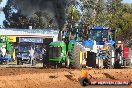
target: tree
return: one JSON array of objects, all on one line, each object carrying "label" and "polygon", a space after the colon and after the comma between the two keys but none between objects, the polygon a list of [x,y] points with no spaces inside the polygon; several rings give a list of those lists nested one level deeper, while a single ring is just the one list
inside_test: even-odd
[{"label": "tree", "polygon": [[82,21],[85,21],[83,23],[89,26],[97,25],[101,25],[104,26],[107,22],[106,17],[107,19],[106,14],[107,12],[106,11],[105,0],[82,0],[85,10],[84,8],[84,15]]},{"label": "tree", "polygon": [[97,25],[106,26],[112,29],[117,30],[117,38],[118,40],[122,40],[128,44],[129,42],[129,45],[132,44],[132,19],[131,21],[132,14],[131,16],[132,12],[132,4],[126,4],[122,3],[122,0],[82,0],[83,4],[85,9],[84,8],[84,13],[82,21],[84,25],[92,26],[93,25]]},{"label": "tree", "polygon": [[[0,12],[1,12],[3,8],[0,7]],[[0,5],[2,1],[3,0],[0,0]]]},{"label": "tree", "polygon": [[95,4],[95,0],[82,0],[84,8],[84,10],[82,20],[84,24],[91,24],[92,25],[93,11]]},{"label": "tree", "polygon": [[107,12],[108,16],[109,20],[108,18],[109,23],[108,26],[113,29],[121,29],[116,25],[120,25],[119,24],[118,18],[119,19],[123,18],[121,17],[123,13],[122,12],[122,6],[123,8],[122,0],[107,0]]},{"label": "tree", "polygon": [[132,44],[132,5],[130,4],[123,4],[123,12],[122,19],[120,19],[120,27],[121,29],[118,33],[118,39],[123,40],[124,41],[126,45],[131,46]]},{"label": "tree", "polygon": [[[75,25],[77,22],[78,24],[81,16],[81,15],[79,11],[80,10],[76,10],[78,9],[73,5],[72,5],[68,7],[66,11],[67,15],[66,13],[67,27],[70,34],[69,37],[70,38],[71,37],[71,33],[73,34],[77,33],[74,31],[76,31],[75,29]],[[69,40],[70,40],[71,39],[69,39]]]},{"label": "tree", "polygon": [[33,26],[33,28],[41,28],[39,29],[45,28],[49,28],[47,27],[53,28],[57,28],[57,22],[53,22],[55,21],[53,17],[52,19],[51,17],[48,13],[39,11],[37,12],[30,18],[30,23],[32,24],[29,24]]},{"label": "tree", "polygon": [[10,0],[8,0],[7,4],[4,8],[3,10],[5,15],[6,20],[4,21],[3,22],[3,23],[6,29],[7,28],[17,28],[24,29],[22,28],[26,29],[30,26],[33,26],[31,27],[38,29],[36,28],[40,29],[39,28],[43,29],[44,28],[48,28],[50,25],[50,28],[54,27],[54,29],[57,28],[57,24],[56,23],[58,22],[55,22],[53,17],[51,17],[50,13],[47,13],[43,11],[38,11],[34,12],[34,14],[32,16],[28,17],[22,14],[20,10],[14,8],[12,4],[11,5]]},{"label": "tree", "polygon": [[67,22],[70,27],[71,28],[75,26],[75,24],[79,22],[81,15],[79,11],[72,5],[73,6],[68,7],[67,12],[66,10],[67,15],[67,19],[66,17]]},{"label": "tree", "polygon": [[75,23],[79,21],[80,19],[80,13],[73,5],[69,7],[67,13],[68,11],[67,16],[68,21],[71,21]]}]

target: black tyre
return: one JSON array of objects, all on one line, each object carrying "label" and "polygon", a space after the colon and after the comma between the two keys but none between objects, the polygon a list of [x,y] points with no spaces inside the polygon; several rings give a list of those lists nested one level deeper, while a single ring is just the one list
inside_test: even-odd
[{"label": "black tyre", "polygon": [[19,60],[17,58],[17,65],[19,65]]},{"label": "black tyre", "polygon": [[80,79],[80,82],[81,86],[86,86],[90,84],[91,83],[89,83],[87,78],[84,77]]},{"label": "black tyre", "polygon": [[32,63],[33,66],[37,64],[37,62],[35,58],[34,60],[33,58]]},{"label": "black tyre", "polygon": [[2,64],[2,60],[0,60],[0,64]]},{"label": "black tyre", "polygon": [[106,58],[104,61],[104,68],[111,68],[112,67],[111,63],[111,59],[110,58]]},{"label": "black tyre", "polygon": [[59,68],[59,67],[57,63],[54,67],[55,69]]},{"label": "black tyre", "polygon": [[111,57],[112,59],[111,55],[112,55],[110,51],[108,51],[105,53],[106,57],[104,61],[104,68],[112,68],[112,64]]},{"label": "black tyre", "polygon": [[73,56],[72,58],[74,62],[73,67],[76,68],[81,68],[82,66],[80,64],[80,47],[81,49],[80,45],[78,45],[74,46],[74,47],[72,55],[73,53],[72,57]]},{"label": "black tyre", "polygon": [[17,65],[23,65],[23,64],[21,59],[17,59]]},{"label": "black tyre", "polygon": [[119,62],[121,61],[119,59],[115,61],[114,68],[117,69],[121,69],[121,64]]}]

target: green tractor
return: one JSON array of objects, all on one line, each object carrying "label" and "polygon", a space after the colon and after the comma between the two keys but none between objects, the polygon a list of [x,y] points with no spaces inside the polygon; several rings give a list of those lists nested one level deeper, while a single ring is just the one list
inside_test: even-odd
[{"label": "green tractor", "polygon": [[66,43],[62,41],[57,41],[59,42],[52,42],[48,45],[50,46],[48,47],[46,56],[48,56],[47,59],[48,59],[47,64],[48,62],[47,66],[50,67],[48,66],[52,67],[52,66],[56,68],[60,67],[75,68],[81,68],[82,66],[82,58],[79,58],[83,55],[80,55],[80,53],[82,50],[82,48],[80,44],[79,46],[79,42],[74,42],[70,41],[67,45]]},{"label": "green tractor", "polygon": [[47,54],[46,54],[47,56],[49,65],[54,66],[57,68],[58,67],[63,67],[72,68],[70,67],[75,68],[80,68],[82,65],[81,66],[82,62],[82,58],[79,58],[83,56],[81,55],[80,54],[81,50],[82,52],[82,47],[79,41],[78,40],[78,30],[77,30],[75,39],[73,39],[69,40],[69,38],[65,36],[66,38],[65,37],[64,41],[52,42],[50,43],[48,48],[47,50]]},{"label": "green tractor", "polygon": [[66,42],[60,41],[56,42],[52,42],[50,43],[48,48],[47,51],[48,58],[48,62],[50,66],[55,66],[56,68],[59,67],[65,67],[73,63],[73,61],[71,57],[68,57],[68,52],[72,51],[73,43],[71,42],[69,42],[68,46],[68,50],[67,52],[67,47],[65,43]]}]

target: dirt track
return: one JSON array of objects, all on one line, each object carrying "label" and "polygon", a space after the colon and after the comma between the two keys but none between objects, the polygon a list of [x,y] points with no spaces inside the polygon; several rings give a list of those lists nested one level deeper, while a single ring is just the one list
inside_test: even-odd
[{"label": "dirt track", "polygon": [[[32,68],[0,68],[0,88],[84,88],[82,87],[81,87],[78,81],[78,79],[81,75],[81,71],[80,70],[60,69],[50,69]],[[93,79],[128,79],[132,81],[132,69],[101,69],[103,70],[96,69],[92,69],[87,72],[90,73],[92,75]],[[114,86],[90,86],[87,88],[111,88],[116,87]],[[132,88],[132,84],[131,86],[116,86],[118,88]]]}]

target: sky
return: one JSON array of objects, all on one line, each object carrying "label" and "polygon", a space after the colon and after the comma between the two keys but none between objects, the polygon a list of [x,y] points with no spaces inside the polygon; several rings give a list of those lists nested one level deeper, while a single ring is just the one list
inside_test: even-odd
[{"label": "sky", "polygon": [[[0,12],[0,25],[3,25],[3,20],[5,20],[5,16],[3,12]],[[1,4],[0,3],[0,7],[4,7],[6,5],[6,1],[8,0],[3,0]]]},{"label": "sky", "polygon": [[123,2],[128,3],[132,3],[132,0],[123,0]]},{"label": "sky", "polygon": [[[5,16],[3,12],[0,12],[0,25],[3,25],[3,20],[5,20]],[[8,0],[3,0],[1,4],[0,3],[0,7],[4,7],[6,5],[6,1]],[[132,3],[132,0],[123,0],[124,3]]]}]

